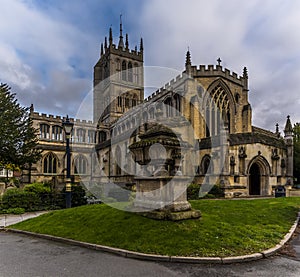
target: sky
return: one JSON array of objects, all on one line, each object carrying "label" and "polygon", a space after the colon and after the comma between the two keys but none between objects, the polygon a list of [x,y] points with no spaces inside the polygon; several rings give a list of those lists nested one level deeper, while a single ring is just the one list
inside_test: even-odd
[{"label": "sky", "polygon": [[117,42],[120,14],[122,14],[123,30],[129,34],[130,49],[139,44],[141,36],[144,41],[144,65],[169,68],[175,72],[184,71],[185,56],[188,46],[191,53],[193,65],[208,64],[216,64],[219,56],[222,60],[222,65],[241,76],[244,66],[248,67],[249,79],[249,100],[252,106],[253,118],[253,125],[274,131],[278,121],[282,132],[287,114],[291,116],[292,123],[300,122],[300,96],[298,83],[300,79],[300,1],[288,0],[253,0],[249,1],[231,0],[186,0],[84,0],[0,0],[1,11],[0,24],[0,82],[9,84],[21,104],[28,107],[32,103],[36,111],[49,114],[74,116],[84,100],[91,92],[92,87],[93,67],[99,58],[100,46],[108,32],[110,25],[113,30],[114,41]]}]

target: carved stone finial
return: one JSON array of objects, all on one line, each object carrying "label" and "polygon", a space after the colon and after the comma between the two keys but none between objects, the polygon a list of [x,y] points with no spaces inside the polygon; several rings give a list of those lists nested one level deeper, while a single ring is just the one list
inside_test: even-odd
[{"label": "carved stone finial", "polygon": [[248,79],[248,71],[246,67],[244,67],[243,72],[243,77],[247,79]]},{"label": "carved stone finial", "polygon": [[120,16],[120,32],[119,41],[118,48],[122,48],[123,50],[124,46],[124,45],[122,33],[122,13]]},{"label": "carved stone finial", "polygon": [[103,43],[101,43],[101,55],[105,54],[104,53],[103,48]]},{"label": "carved stone finial", "polygon": [[219,66],[221,66],[221,62],[222,62],[221,58],[219,57],[217,60]]},{"label": "carved stone finial", "polygon": [[279,125],[280,124],[276,123],[276,129],[275,133],[279,139],[280,136]]},{"label": "carved stone finial", "polygon": [[188,47],[188,50],[186,54],[186,59],[185,66],[188,67],[186,66],[191,66],[191,55]]},{"label": "carved stone finial", "polygon": [[128,35],[126,32],[126,34],[125,47],[127,51],[129,48]]},{"label": "carved stone finial", "polygon": [[143,44],[143,40],[141,37],[140,44],[140,52],[143,52],[144,48]]},{"label": "carved stone finial", "polygon": [[112,45],[113,42],[112,29],[110,26],[109,33],[109,45]]},{"label": "carved stone finial", "polygon": [[291,135],[292,135],[293,131],[293,128],[291,122],[290,117],[288,114],[286,123],[285,127],[284,132],[286,136]]}]

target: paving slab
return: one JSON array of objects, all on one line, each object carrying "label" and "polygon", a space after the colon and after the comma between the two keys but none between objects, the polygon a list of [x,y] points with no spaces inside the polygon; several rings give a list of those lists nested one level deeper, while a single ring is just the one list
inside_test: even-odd
[{"label": "paving slab", "polygon": [[0,227],[6,227],[28,219],[36,217],[43,214],[47,213],[49,211],[39,211],[37,212],[30,212],[18,215],[10,214],[6,214],[0,215]]}]

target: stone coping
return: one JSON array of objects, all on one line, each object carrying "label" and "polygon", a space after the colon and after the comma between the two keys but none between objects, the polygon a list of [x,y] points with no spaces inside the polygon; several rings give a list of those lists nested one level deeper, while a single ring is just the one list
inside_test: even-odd
[{"label": "stone coping", "polygon": [[121,256],[128,258],[132,258],[141,260],[156,261],[170,262],[183,263],[190,263],[223,264],[236,263],[252,261],[257,260],[271,256],[278,252],[291,238],[296,229],[300,219],[300,213],[299,211],[298,216],[293,225],[283,239],[276,246],[261,252],[247,255],[240,256],[224,257],[190,257],[172,256],[162,255],[148,254],[126,250],[112,247],[77,241],[75,240],[64,238],[54,236],[45,234],[40,234],[27,231],[19,230],[11,228],[0,228],[0,231],[4,231],[9,232],[27,235],[59,242],[61,242],[77,246],[85,247],[91,249],[98,250],[109,253]]}]

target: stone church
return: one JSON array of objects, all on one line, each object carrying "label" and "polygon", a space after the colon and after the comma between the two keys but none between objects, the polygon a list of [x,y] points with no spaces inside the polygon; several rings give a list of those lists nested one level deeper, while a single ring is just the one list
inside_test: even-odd
[{"label": "stone church", "polygon": [[[99,59],[94,68],[93,113],[93,121],[71,119],[74,123],[72,138],[72,154],[71,171],[73,182],[85,184],[112,183],[134,189],[135,178],[143,170],[152,176],[155,168],[149,159],[148,164],[138,164],[135,157],[130,150],[130,146],[139,142],[143,136],[156,141],[167,142],[171,132],[185,146],[180,150],[178,163],[167,161],[164,165],[164,170],[171,176],[178,173],[191,176],[191,183],[196,183],[209,190],[213,184],[218,184],[224,191],[226,197],[234,197],[254,195],[266,196],[272,195],[277,185],[292,185],[293,175],[293,141],[292,126],[289,116],[282,136],[277,125],[274,133],[252,125],[252,110],[248,98],[248,71],[244,66],[241,76],[222,67],[220,58],[217,65],[192,65],[191,52],[187,51],[185,59],[185,67],[181,75],[175,78],[145,99],[144,94],[144,54],[143,39],[138,47],[130,50],[128,35],[123,36],[121,23],[118,43],[114,43],[111,27],[107,38],[101,46]],[[35,127],[40,130],[39,146],[43,151],[41,160],[30,167],[24,176],[24,182],[43,181],[51,181],[59,185],[64,183],[66,166],[64,133],[62,127],[62,117],[36,113],[32,105],[31,114]]]}]

